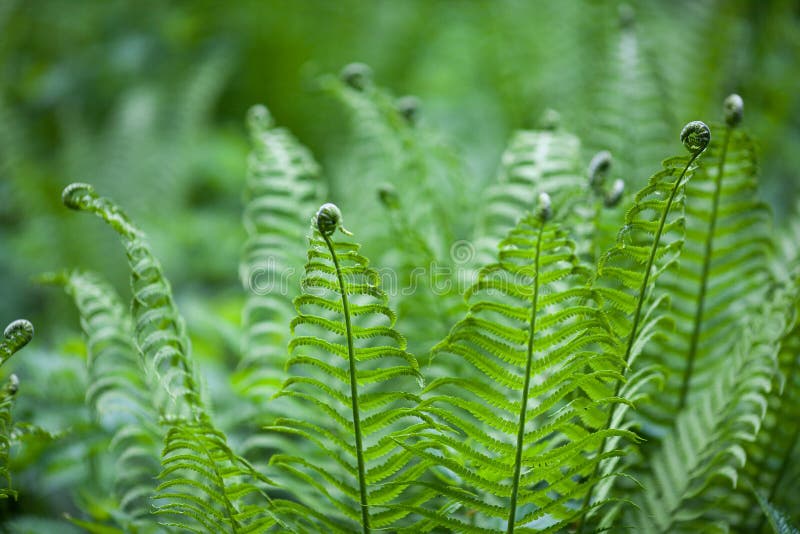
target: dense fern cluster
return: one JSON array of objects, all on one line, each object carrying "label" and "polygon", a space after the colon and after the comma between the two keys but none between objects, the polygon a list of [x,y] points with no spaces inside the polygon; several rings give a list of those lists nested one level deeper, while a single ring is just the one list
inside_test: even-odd
[{"label": "dense fern cluster", "polygon": [[[65,206],[97,215],[118,234],[127,256],[132,292],[129,307],[98,274],[74,271],[45,277],[64,286],[78,308],[88,351],[86,400],[101,456],[114,466],[110,495],[87,503],[75,524],[91,532],[620,532],[759,532],[768,527],[790,533],[800,508],[795,451],[799,437],[800,285],[797,247],[776,245],[767,208],[758,200],[755,144],[741,128],[744,102],[734,94],[725,102],[723,126],[692,121],[679,134],[685,150],[657,164],[645,151],[633,156],[612,140],[592,157],[551,112],[536,129],[515,133],[486,196],[462,258],[447,214],[461,208],[457,165],[431,132],[417,122],[420,102],[410,98],[397,99],[374,83],[366,66],[353,64],[321,84],[344,103],[352,118],[355,150],[352,187],[332,193],[344,210],[329,202],[313,155],[259,105],[248,116],[253,146],[245,189],[245,232],[239,276],[246,290],[236,368],[227,380],[233,406],[216,411],[170,285],[143,231],[113,202],[82,182],[64,189]],[[13,374],[0,394],[0,476],[10,498],[8,451],[28,427],[12,422],[10,407],[18,386]],[[2,341],[2,362],[32,337],[30,323],[14,322]],[[364,230],[365,249],[359,243],[361,209],[386,222]],[[368,262],[366,251],[398,268],[391,278]],[[635,75],[635,42],[619,44]],[[649,177],[633,174],[647,166]]]}]

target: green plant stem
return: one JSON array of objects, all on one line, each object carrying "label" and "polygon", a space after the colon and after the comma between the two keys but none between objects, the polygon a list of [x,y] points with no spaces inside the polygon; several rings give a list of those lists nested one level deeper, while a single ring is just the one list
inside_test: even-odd
[{"label": "green plant stem", "polygon": [[[628,340],[624,357],[625,367],[622,371],[623,375],[630,364],[629,360],[640,322],[644,298],[660,241],[666,221],[668,215],[675,197],[688,170],[692,164],[702,152],[698,152],[693,154],[673,186],[665,208],[661,216],[659,224],[645,269],[642,283],[639,290],[636,308],[633,319],[633,325]],[[579,521],[577,532],[582,533],[585,526],[592,495],[595,486],[593,484],[587,493],[582,506],[583,512]],[[621,380],[617,380],[613,397],[619,397],[623,383]],[[601,460],[597,460],[590,480],[596,478],[599,472]],[[613,407],[609,413],[603,429],[609,428],[614,412]],[[598,454],[603,455],[607,441],[607,437],[603,437]]]},{"label": "green plant stem", "polygon": [[361,433],[357,386],[357,379],[355,359],[355,354],[347,291],[336,253],[329,236],[322,234],[333,260],[339,285],[345,322],[348,351],[351,399],[357,461],[363,533],[369,534],[370,530],[368,499],[366,481],[366,473],[363,452],[362,433]]},{"label": "green plant stem", "polygon": [[701,274],[700,290],[697,309],[695,314],[686,367],[683,377],[678,407],[679,411],[685,406],[694,369],[702,326],[704,307],[711,261],[711,255],[713,251],[713,243],[716,226],[723,176],[727,152],[732,131],[732,127],[727,127],[724,139],[717,175],[715,179],[715,187],[713,196],[711,216],[704,251],[704,261]]},{"label": "green plant stem", "polygon": [[534,340],[539,289],[539,261],[542,237],[545,223],[542,222],[538,232],[534,265],[534,279],[531,314],[529,324],[529,334],[527,348],[527,358],[519,419],[515,456],[515,462],[508,522],[507,529],[507,534],[513,534],[515,526],[517,502],[521,470],[523,445],[525,430],[527,405],[533,356]]}]

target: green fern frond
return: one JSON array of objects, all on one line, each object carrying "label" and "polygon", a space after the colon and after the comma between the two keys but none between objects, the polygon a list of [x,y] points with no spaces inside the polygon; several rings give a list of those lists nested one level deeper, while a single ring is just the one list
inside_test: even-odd
[{"label": "green fern frond", "polygon": [[132,315],[135,323],[134,330],[137,347],[155,372],[169,398],[162,400],[159,409],[168,415],[179,416],[194,416],[203,411],[199,387],[189,353],[190,347],[184,324],[175,305],[170,286],[163,274],[160,264],[153,254],[142,231],[132,223],[126,214],[109,199],[98,196],[90,185],[77,183],[66,187],[62,196],[64,204],[72,209],[94,213],[112,227],[119,235],[125,248],[131,271],[131,283],[133,292]]},{"label": "green fern frond", "polygon": [[476,264],[483,265],[494,261],[497,245],[527,212],[535,205],[538,195],[545,192],[551,195],[559,218],[565,218],[575,204],[576,197],[588,190],[580,168],[580,140],[575,136],[560,129],[556,117],[549,128],[517,131],[502,156],[501,166],[497,180],[485,194],[486,200],[479,216],[476,231],[476,242],[478,249]]},{"label": "green fern frond", "polygon": [[[642,411],[646,434],[658,438],[674,420],[674,414],[690,404],[694,395],[711,387],[720,369],[725,366],[742,319],[756,314],[768,284],[767,258],[772,248],[769,209],[757,196],[757,171],[754,144],[747,135],[736,128],[738,120],[718,130],[724,133],[711,142],[700,166],[686,188],[685,239],[679,263],[672,265],[659,280],[659,289],[671,294],[671,309],[668,315],[674,326],[650,343],[642,358],[643,364],[663,365],[667,376],[661,392],[653,395]],[[741,98],[731,95],[738,101],[741,121]]]},{"label": "green fern frond", "polygon": [[156,514],[165,516],[163,525],[197,533],[219,532],[240,533],[258,533],[267,531],[276,524],[266,490],[272,484],[270,480],[258,474],[250,464],[231,450],[223,433],[216,429],[206,416],[193,421],[179,420],[171,422],[162,454],[163,469],[158,477],[160,481],[154,501]]},{"label": "green fern frond", "polygon": [[136,344],[145,361],[145,367],[155,371],[158,389],[167,394],[166,400],[156,391],[154,401],[168,429],[162,454],[161,484],[156,488],[156,513],[167,515],[166,525],[196,532],[216,532],[263,531],[275,523],[269,511],[269,500],[261,488],[271,483],[228,447],[226,436],[214,427],[198,385],[183,321],[175,305],[169,283],[163,275],[158,261],[153,255],[144,235],[112,201],[98,196],[90,185],[74,183],[63,191],[63,202],[70,208],[94,213],[110,225],[120,236],[126,250],[130,267],[133,293],[132,311]]},{"label": "green fern frond", "polygon": [[785,513],[779,510],[767,500],[759,493],[756,490],[754,493],[761,507],[775,534],[796,534],[800,533],[800,530],[791,524]]},{"label": "green fern frond", "polygon": [[[778,356],[778,371],[773,379],[772,390],[761,430],[756,440],[746,445],[748,462],[742,474],[744,479],[758,492],[763,492],[765,499],[789,512],[789,517],[796,522],[800,519],[800,499],[794,490],[800,477],[800,470],[794,460],[800,441],[800,325],[796,322],[800,314],[800,301],[799,299],[791,316],[794,325],[783,339]],[[752,494],[744,491],[743,510],[740,516],[742,528],[760,532],[763,521],[754,519],[751,514]]]},{"label": "green fern frond", "polygon": [[244,338],[241,363],[232,380],[241,392],[258,400],[265,400],[279,389],[285,377],[281,370],[287,357],[285,348],[289,340],[288,325],[293,315],[292,300],[298,293],[300,274],[305,254],[302,244],[308,225],[307,214],[314,209],[319,192],[319,168],[309,151],[284,129],[275,127],[267,109],[258,105],[249,111],[248,120],[253,148],[250,157],[245,195],[247,203],[243,218],[247,237],[240,267],[240,277],[247,294],[243,315]]},{"label": "green fern frond", "polygon": [[797,285],[786,289],[781,288],[767,299],[763,314],[759,315],[746,326],[735,349],[729,354],[724,367],[718,371],[715,382],[695,397],[692,403],[679,413],[672,431],[665,436],[658,451],[648,457],[648,475],[642,481],[641,489],[632,494],[640,509],[629,516],[630,524],[636,524],[636,532],[693,532],[704,531],[731,519],[732,499],[722,500],[732,493],[731,486],[736,487],[739,473],[746,461],[745,445],[756,439],[765,415],[780,342],[791,325],[787,318],[787,311],[797,305],[798,289]]},{"label": "green fern frond", "polygon": [[609,397],[623,362],[595,354],[593,347],[614,343],[613,336],[592,306],[593,294],[587,286],[588,270],[579,264],[574,245],[558,222],[553,222],[549,196],[542,193],[538,213],[525,215],[500,244],[498,261],[482,269],[474,286],[466,293],[471,305],[467,316],[454,326],[448,337],[434,349],[436,359],[430,373],[436,377],[425,390],[420,408],[445,431],[426,430],[423,441],[408,447],[451,473],[453,485],[459,480],[466,492],[448,484],[436,488],[458,506],[447,518],[430,510],[421,513],[431,523],[465,532],[558,531],[582,514],[581,504],[598,461],[621,452],[597,453],[605,438],[611,435],[636,439],[631,432],[612,430],[599,431],[606,423],[606,411],[618,400]]},{"label": "green fern frond", "polygon": [[151,396],[153,390],[152,375],[140,359],[138,351],[133,342],[133,329],[130,318],[114,289],[97,275],[92,273],[72,272],[52,279],[63,284],[67,293],[73,298],[79,313],[88,351],[87,367],[89,376],[86,402],[110,437],[110,450],[114,456],[115,490],[120,516],[117,521],[126,520],[119,526],[136,529],[136,522],[146,524],[150,513],[150,501],[155,489],[153,481],[160,468],[160,449],[162,434]]},{"label": "green fern frond", "polygon": [[368,266],[368,260],[360,254],[356,243],[334,239],[336,229],[349,234],[341,225],[341,213],[335,205],[325,203],[316,215],[303,282],[304,293],[294,301],[298,314],[291,324],[293,338],[289,346],[292,355],[286,366],[296,374],[287,380],[278,396],[288,396],[303,404],[305,412],[318,412],[324,415],[315,422],[297,420],[288,415],[275,421],[272,430],[294,435],[315,449],[305,458],[290,452],[273,456],[271,463],[282,468],[287,475],[284,484],[302,504],[276,503],[277,508],[303,522],[317,522],[316,530],[352,531],[390,528],[409,513],[393,506],[408,484],[423,469],[398,442],[398,432],[413,432],[418,421],[413,412],[418,399],[415,393],[421,377],[416,359],[407,352],[405,339],[393,327],[396,316],[387,306],[387,297],[380,287],[378,273]]},{"label": "green fern frond", "polygon": [[[663,318],[664,293],[655,289],[655,280],[678,256],[684,237],[684,187],[697,168],[696,160],[710,143],[710,130],[703,122],[696,121],[685,125],[680,137],[691,156],[669,158],[662,163],[662,170],[653,175],[646,186],[635,195],[633,205],[625,215],[625,223],[617,238],[617,243],[600,258],[592,285],[600,301],[603,316],[610,323],[618,342],[608,349],[624,363],[623,375],[631,369],[645,346],[655,334]],[[627,382],[618,381],[613,396],[627,398],[631,403],[641,397],[641,390],[652,377],[644,366],[629,376]],[[605,428],[623,428],[629,425],[625,420],[629,405],[621,403],[609,411]],[[613,478],[599,476],[602,482],[587,494],[586,506],[595,498],[602,501],[612,489]],[[616,458],[602,465],[597,463],[598,475],[610,474],[615,471],[618,462]],[[611,438],[601,448],[601,452],[615,449],[617,440]],[[587,524],[585,516],[581,521],[581,529]]]},{"label": "green fern frond", "polygon": [[[16,492],[11,489],[11,478],[8,466],[8,461],[14,428],[11,412],[19,386],[19,378],[12,373],[0,391],[0,479],[4,479],[5,483],[0,488],[0,499],[12,497],[16,498]],[[31,341],[34,331],[32,324],[28,320],[20,319],[9,324],[4,331],[0,344],[0,367],[4,364],[7,360]]]}]

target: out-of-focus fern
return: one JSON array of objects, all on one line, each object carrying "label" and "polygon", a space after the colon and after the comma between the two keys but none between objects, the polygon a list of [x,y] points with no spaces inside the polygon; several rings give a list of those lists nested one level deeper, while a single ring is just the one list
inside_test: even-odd
[{"label": "out-of-focus fern", "polygon": [[308,213],[312,212],[319,196],[319,169],[311,154],[284,129],[275,127],[267,109],[257,105],[249,111],[248,120],[253,148],[250,158],[245,196],[247,203],[244,214],[244,225],[248,235],[240,267],[240,277],[247,293],[243,316],[244,336],[240,368],[232,380],[242,392],[257,399],[265,400],[279,389],[285,377],[281,371],[287,358],[286,346],[289,340],[288,326],[293,316],[292,299],[299,292],[300,272],[305,254],[303,239],[308,227]]},{"label": "out-of-focus fern", "polygon": [[[800,470],[793,459],[798,451],[800,439],[800,325],[797,321],[800,316],[800,299],[797,299],[792,313],[787,314],[794,325],[783,338],[778,356],[778,371],[774,376],[767,408],[762,427],[755,441],[745,446],[748,461],[742,474],[745,481],[753,488],[761,488],[767,501],[776,505],[789,512],[789,517],[796,523],[800,517],[800,497],[794,489],[800,479]],[[765,521],[750,514],[753,492],[743,491],[741,503],[743,507],[740,520],[742,530],[760,531]]]},{"label": "out-of-focus fern", "polygon": [[[600,258],[592,285],[599,300],[603,316],[610,323],[618,342],[608,348],[624,362],[623,374],[628,381],[618,381],[613,396],[625,398],[632,402],[638,399],[651,374],[648,368],[637,368],[634,364],[645,346],[657,332],[663,317],[663,311],[660,307],[666,295],[655,289],[655,280],[677,257],[683,242],[684,218],[684,187],[696,169],[696,160],[710,143],[710,131],[704,123],[697,121],[686,124],[679,137],[691,156],[669,158],[662,163],[663,169],[652,176],[648,184],[635,195],[634,204],[625,217],[625,224],[617,237],[617,243]],[[608,411],[605,428],[624,428],[630,424],[626,419],[629,404],[618,404]],[[614,478],[601,477],[601,481],[586,494],[586,506],[594,499],[605,499],[612,488]],[[618,463],[616,457],[607,462],[597,464],[597,475],[613,473]],[[616,448],[617,438],[613,437],[603,443],[600,453]],[[587,515],[581,519],[581,530],[587,525]]]},{"label": "out-of-focus fern", "polygon": [[229,448],[225,435],[215,428],[197,381],[183,322],[175,305],[169,283],[163,275],[158,261],[153,255],[144,235],[111,200],[98,196],[89,184],[72,184],[64,190],[63,201],[69,208],[96,214],[118,233],[126,250],[130,267],[133,293],[132,311],[137,347],[145,359],[145,365],[154,370],[161,393],[155,391],[155,402],[167,427],[161,459],[162,467],[155,496],[156,513],[166,516],[164,525],[195,532],[238,532],[242,530],[263,531],[274,524],[264,487],[270,482]]},{"label": "out-of-focus fern", "polygon": [[285,484],[301,502],[276,501],[276,509],[293,517],[300,530],[347,532],[390,528],[409,513],[393,505],[424,467],[414,460],[411,453],[398,445],[398,432],[412,432],[418,421],[414,416],[420,372],[415,358],[405,350],[406,341],[393,327],[395,315],[387,306],[387,297],[378,285],[377,272],[368,267],[368,260],[359,254],[357,243],[335,239],[334,232],[343,230],[340,210],[334,204],[324,204],[315,217],[303,284],[304,293],[294,300],[299,315],[292,321],[291,357],[287,366],[297,373],[288,379],[279,395],[292,397],[303,403],[306,411],[321,411],[326,419],[319,423],[299,420],[290,415],[277,419],[270,429],[296,435],[317,449],[312,456],[299,456],[289,451],[273,456],[271,463],[287,472]]},{"label": "out-of-focus fern", "polygon": [[769,523],[775,534],[799,534],[800,530],[794,526],[792,524],[785,513],[777,508],[767,500],[759,492],[754,492],[758,502],[764,512],[765,518]]},{"label": "out-of-focus fern", "polygon": [[155,490],[154,480],[159,471],[162,434],[151,396],[153,391],[152,374],[141,359],[134,343],[133,329],[130,318],[114,289],[97,275],[91,273],[73,272],[53,279],[62,283],[78,309],[88,351],[89,386],[86,393],[86,401],[109,436],[109,448],[114,457],[115,499],[110,513],[123,529],[142,528],[150,522],[150,502]]},{"label": "out-of-focus fern", "polygon": [[686,188],[686,238],[679,263],[672,266],[660,279],[660,288],[671,295],[670,318],[675,325],[650,343],[641,360],[649,364],[663,366],[667,375],[663,391],[653,395],[642,411],[647,424],[646,433],[657,437],[673,422],[675,413],[691,403],[693,396],[710,388],[722,367],[728,365],[728,357],[738,337],[732,336],[742,319],[754,315],[767,287],[768,270],[766,261],[771,245],[769,237],[770,210],[757,198],[755,148],[749,137],[737,128],[742,116],[742,99],[733,94],[727,101],[734,109],[729,110],[724,132],[712,141],[695,176]]},{"label": "out-of-focus fern", "polygon": [[541,129],[517,131],[503,154],[497,182],[488,189],[478,220],[476,234],[477,255],[476,263],[480,266],[494,261],[496,246],[516,224],[520,218],[534,206],[538,195],[544,192],[550,194],[558,210],[556,215],[561,218],[565,217],[586,188],[580,168],[580,140],[575,136],[560,129],[558,116],[554,111],[543,116]]},{"label": "out-of-focus fern", "polygon": [[718,371],[715,381],[695,397],[692,403],[679,413],[671,432],[664,437],[659,450],[648,456],[647,476],[643,477],[641,489],[630,494],[640,507],[629,520],[640,533],[696,532],[722,528],[731,517],[732,500],[725,498],[732,493],[730,485],[736,486],[739,472],[746,461],[745,444],[756,439],[766,410],[780,342],[791,325],[789,310],[796,306],[799,285],[779,290],[768,298],[762,314],[755,316],[744,329],[734,350],[729,353],[725,366]]},{"label": "out-of-focus fern", "polygon": [[425,510],[426,521],[416,528],[427,531],[435,525],[461,532],[559,531],[582,513],[581,501],[598,474],[595,464],[622,451],[607,450],[603,456],[596,454],[607,435],[636,439],[631,432],[605,428],[606,412],[617,400],[609,397],[622,365],[613,353],[598,357],[590,348],[615,342],[593,305],[592,290],[586,286],[589,270],[579,264],[574,245],[558,222],[553,222],[549,195],[541,192],[538,212],[525,215],[500,244],[498,261],[482,269],[476,282],[467,293],[471,309],[434,350],[437,365],[443,370],[425,390],[420,408],[446,431],[426,431],[423,441],[409,448],[451,473],[453,484],[435,487],[458,505],[448,505],[444,511]]},{"label": "out-of-focus fern", "polygon": [[[16,492],[11,489],[11,479],[8,467],[8,461],[12,438],[13,424],[11,412],[14,402],[14,398],[18,391],[19,383],[17,376],[12,374],[5,385],[0,390],[0,477],[3,481],[0,490],[0,499],[11,497],[16,497]],[[0,341],[0,367],[13,355],[29,343],[33,336],[33,326],[29,321],[21,319],[10,323],[5,330]]]}]

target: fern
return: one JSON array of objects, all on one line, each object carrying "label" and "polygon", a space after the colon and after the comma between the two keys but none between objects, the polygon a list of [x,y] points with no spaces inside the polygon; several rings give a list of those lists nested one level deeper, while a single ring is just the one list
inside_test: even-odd
[{"label": "fern", "polygon": [[[324,204],[316,214],[303,284],[304,294],[294,300],[299,315],[292,321],[293,338],[289,346],[291,354],[287,367],[302,373],[288,379],[278,396],[291,396],[304,404],[307,411],[316,410],[326,414],[326,420],[320,424],[283,417],[276,420],[270,429],[295,435],[317,447],[316,456],[302,457],[287,452],[273,456],[271,463],[285,470],[287,488],[294,489],[294,479],[302,484],[294,492],[303,505],[287,501],[276,502],[276,509],[289,515],[305,529],[341,532],[390,528],[409,513],[391,506],[422,467],[414,462],[411,454],[396,443],[398,431],[413,432],[415,421],[413,408],[418,400],[413,387],[421,377],[416,360],[405,349],[405,340],[393,327],[395,315],[386,305],[386,296],[378,285],[377,274],[359,253],[357,243],[336,240],[333,235],[338,230],[348,233],[342,226],[341,212],[334,204]],[[311,488],[317,495],[308,494]]]},{"label": "fern", "polygon": [[427,431],[424,440],[411,448],[433,463],[438,463],[464,485],[467,493],[451,485],[439,489],[458,504],[458,513],[448,517],[428,511],[428,522],[462,532],[517,531],[558,531],[581,514],[580,501],[589,486],[584,482],[598,462],[621,451],[609,451],[601,457],[596,452],[607,435],[634,437],[630,432],[613,430],[598,431],[605,423],[605,410],[616,401],[607,396],[612,381],[619,378],[620,362],[593,354],[589,346],[614,343],[610,333],[590,303],[593,293],[585,286],[589,271],[578,263],[573,244],[557,222],[553,222],[549,195],[541,193],[538,213],[526,215],[500,244],[499,261],[482,269],[474,286],[467,293],[471,305],[467,317],[455,325],[448,337],[433,350],[438,367],[455,373],[437,377],[425,390],[421,408],[444,432]]},{"label": "fern", "polygon": [[634,519],[638,532],[668,532],[701,531],[720,526],[729,517],[721,499],[731,491],[727,484],[736,485],[739,471],[746,460],[744,445],[758,434],[765,412],[779,344],[790,325],[786,311],[797,305],[798,290],[797,286],[778,292],[769,299],[762,314],[749,324],[723,369],[719,371],[715,382],[699,395],[693,403],[678,415],[673,429],[662,441],[660,449],[649,457],[649,474],[642,482],[642,488],[634,496],[641,508]]},{"label": "fern", "polygon": [[700,167],[686,189],[686,237],[679,264],[673,265],[661,278],[660,287],[671,295],[672,305],[669,315],[674,325],[648,347],[642,359],[645,363],[663,366],[668,374],[664,389],[644,409],[647,433],[657,438],[664,433],[678,411],[690,404],[693,395],[709,388],[726,362],[736,338],[731,336],[743,317],[753,316],[767,286],[766,259],[771,247],[768,208],[756,198],[756,175],[755,148],[747,135],[736,128],[741,120],[743,104],[737,94],[728,98],[736,109],[729,111],[723,134],[711,143]]},{"label": "fern", "polygon": [[[626,215],[624,225],[617,239],[617,243],[600,258],[592,285],[601,301],[601,311],[617,336],[617,343],[609,348],[625,363],[623,373],[632,368],[643,348],[656,332],[663,315],[660,308],[665,296],[654,291],[655,279],[679,254],[683,238],[683,226],[684,186],[696,168],[695,161],[710,143],[710,131],[704,123],[697,121],[685,125],[680,137],[691,156],[671,158],[662,163],[663,169],[651,177],[648,185],[636,194],[633,206]],[[650,379],[648,368],[635,370],[626,382],[618,381],[612,397],[624,397],[632,402],[640,397],[640,390]],[[626,427],[629,423],[624,423],[628,405],[621,404],[608,412],[605,428]],[[613,479],[602,477],[603,483],[586,494],[585,508],[595,498],[604,498],[611,489]],[[618,461],[613,459],[604,465],[597,463],[595,475],[612,473]],[[610,447],[615,448],[617,439],[610,439],[600,447],[601,455]],[[585,527],[587,516],[581,519],[581,528]]]},{"label": "fern", "polygon": [[[0,478],[5,479],[4,487],[0,487],[0,499],[16,497],[16,492],[11,489],[11,478],[8,466],[8,461],[12,438],[13,424],[11,412],[19,386],[19,378],[12,373],[0,392]],[[32,324],[28,321],[23,319],[14,321],[7,326],[0,341],[0,367],[12,356],[29,343],[33,336],[34,330]]]},{"label": "fern", "polygon": [[264,531],[275,523],[268,506],[269,499],[263,490],[270,482],[230,449],[224,434],[215,428],[198,385],[183,322],[176,308],[169,285],[143,234],[113,202],[96,194],[90,185],[73,183],[64,190],[63,201],[70,208],[94,213],[106,222],[119,234],[126,249],[131,270],[131,281],[134,295],[132,305],[136,343],[148,366],[154,370],[160,388],[168,396],[156,395],[156,403],[167,427],[161,459],[162,467],[159,477],[162,481],[155,490],[156,513],[166,516],[165,525],[196,532],[239,532],[245,530]]},{"label": "fern", "polygon": [[314,209],[319,187],[319,169],[310,153],[295,140],[286,130],[274,127],[268,110],[261,105],[250,109],[248,119],[253,148],[250,158],[246,192],[247,204],[244,214],[244,225],[248,235],[240,267],[240,278],[248,294],[243,313],[244,342],[240,367],[233,379],[238,389],[250,396],[263,401],[279,389],[284,377],[279,371],[286,361],[285,347],[288,342],[287,327],[293,315],[291,301],[296,294],[304,255],[302,242],[307,226],[307,217],[302,215]]},{"label": "fern", "polygon": [[799,530],[790,523],[786,516],[786,514],[776,508],[760,494],[758,492],[754,492],[759,504],[763,511],[773,530],[777,534],[798,534]]},{"label": "fern", "polygon": [[153,387],[151,374],[140,359],[138,351],[133,342],[133,330],[130,319],[114,289],[93,273],[72,272],[61,276],[52,277],[51,281],[63,283],[66,291],[74,300],[79,312],[88,350],[89,386],[86,393],[86,401],[109,436],[109,447],[114,456],[116,510],[112,511],[121,527],[133,528],[146,526],[150,517],[150,501],[155,489],[153,481],[159,470],[161,431],[157,424],[157,415],[150,397]]},{"label": "fern", "polygon": [[[793,325],[782,340],[778,360],[778,371],[774,376],[766,413],[763,419],[763,425],[755,441],[745,446],[748,462],[742,476],[752,487],[763,489],[765,499],[790,512],[790,517],[797,521],[800,502],[793,488],[800,477],[800,472],[792,459],[796,453],[800,439],[800,414],[798,410],[798,392],[800,388],[800,327],[797,322],[799,299],[789,317]],[[756,520],[749,512],[752,501],[752,492],[743,492],[741,519],[742,529],[761,530],[759,523],[763,524],[763,520]]]},{"label": "fern", "polygon": [[486,192],[486,201],[479,215],[476,232],[477,255],[476,264],[481,265],[493,261],[497,245],[516,224],[521,214],[526,213],[534,204],[539,194],[545,192],[552,196],[554,204],[559,208],[557,215],[563,218],[568,214],[576,196],[583,190],[585,185],[579,168],[580,140],[575,136],[560,129],[558,117],[544,118],[546,128],[517,131],[502,156],[500,172],[496,182]]}]

